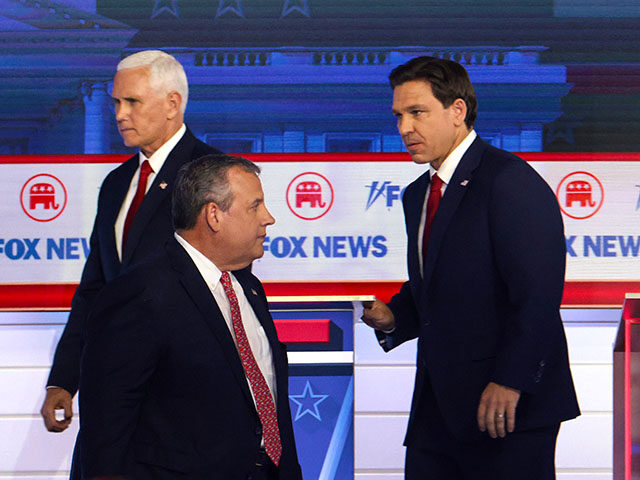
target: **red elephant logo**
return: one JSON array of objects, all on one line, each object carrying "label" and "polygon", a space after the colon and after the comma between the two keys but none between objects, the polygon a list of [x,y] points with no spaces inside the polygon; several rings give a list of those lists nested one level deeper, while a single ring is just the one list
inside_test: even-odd
[{"label": "red elephant logo", "polygon": [[304,220],[316,220],[324,216],[332,207],[334,200],[334,189],[329,180],[322,174],[315,172],[305,172],[296,176],[289,184],[286,191],[286,199],[288,207],[295,216]]},{"label": "red elephant logo", "polygon": [[589,206],[590,207],[595,207],[595,202],[592,198],[592,187],[589,182],[581,180],[576,180],[568,183],[566,189],[566,199],[565,203],[566,207],[571,207],[574,202],[579,202],[581,207]]},{"label": "red elephant logo", "polygon": [[55,187],[49,183],[36,183],[31,186],[29,190],[29,207],[31,210],[35,209],[37,205],[42,205],[44,209],[53,209],[57,210],[60,206],[55,201]]},{"label": "red elephant logo", "polygon": [[53,175],[45,173],[40,173],[29,178],[24,184],[20,193],[20,203],[23,211],[30,219],[40,222],[49,222],[59,217],[66,208],[68,197],[66,188],[61,180]]},{"label": "red elephant logo", "polygon": [[318,182],[312,181],[302,181],[296,187],[296,208],[302,207],[303,203],[309,203],[310,208],[315,208],[317,207],[324,208],[327,203],[322,201],[322,187]]}]

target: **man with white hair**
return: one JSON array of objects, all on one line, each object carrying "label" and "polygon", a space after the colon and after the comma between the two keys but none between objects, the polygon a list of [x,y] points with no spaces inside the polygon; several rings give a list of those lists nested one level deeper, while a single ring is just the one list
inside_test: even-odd
[{"label": "man with white hair", "polygon": [[[84,345],[84,323],[98,293],[104,285],[125,270],[147,258],[173,234],[170,206],[172,189],[177,172],[183,164],[207,154],[220,152],[200,141],[184,125],[184,113],[188,97],[188,87],[186,75],[182,66],[174,57],[158,50],[149,50],[136,53],[122,60],[117,67],[112,93],[118,130],[127,146],[139,148],[139,152],[110,173],[103,182],[99,195],[97,212],[90,242],[91,250],[83,271],[80,283],[74,295],[68,321],[57,348],[47,384],[47,393],[41,412],[47,429],[52,432],[63,432],[72,420],[72,399],[78,388],[81,355]],[[64,410],[64,419],[56,419],[56,410]]]}]

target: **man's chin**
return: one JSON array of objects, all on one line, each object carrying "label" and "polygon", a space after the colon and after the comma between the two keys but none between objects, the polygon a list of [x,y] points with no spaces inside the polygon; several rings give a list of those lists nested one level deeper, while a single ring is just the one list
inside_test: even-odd
[{"label": "man's chin", "polygon": [[137,147],[139,146],[139,142],[134,138],[130,135],[120,133],[123,140],[124,145],[128,147]]},{"label": "man's chin", "polygon": [[425,156],[421,154],[411,154],[412,159],[414,163],[419,164],[429,164],[434,160],[429,157]]}]

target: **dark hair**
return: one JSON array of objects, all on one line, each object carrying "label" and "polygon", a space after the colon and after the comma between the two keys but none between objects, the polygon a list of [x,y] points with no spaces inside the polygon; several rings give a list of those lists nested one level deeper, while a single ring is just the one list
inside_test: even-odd
[{"label": "dark hair", "polygon": [[434,97],[441,102],[444,108],[448,108],[455,100],[459,98],[465,101],[467,108],[465,123],[468,128],[473,128],[477,115],[477,101],[474,89],[467,72],[463,66],[454,61],[427,56],[415,57],[406,63],[395,68],[389,75],[389,82],[393,88],[410,81],[421,80],[430,84]]},{"label": "dark hair", "polygon": [[252,162],[244,158],[220,154],[209,154],[192,161],[182,166],[179,170],[172,197],[172,212],[174,228],[178,230],[187,230],[192,228],[196,225],[197,219],[204,205],[211,202],[215,203],[224,211],[228,210],[234,200],[228,178],[228,171],[235,166],[249,173],[260,174],[260,168]]}]

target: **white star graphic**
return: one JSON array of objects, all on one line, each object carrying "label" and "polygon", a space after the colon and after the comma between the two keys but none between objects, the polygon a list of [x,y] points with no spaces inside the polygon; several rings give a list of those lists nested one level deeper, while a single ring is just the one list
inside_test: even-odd
[{"label": "white star graphic", "polygon": [[308,0],[285,0],[282,11],[281,18],[285,17],[295,10],[299,12],[307,17],[310,17],[310,10]]},{"label": "white star graphic", "polygon": [[219,3],[217,11],[216,18],[217,18],[225,14],[226,12],[230,11],[236,14],[241,18],[245,18],[243,8],[241,4],[242,0],[219,0]]},{"label": "white star graphic", "polygon": [[314,394],[308,379],[302,394],[296,395],[289,395],[290,400],[297,404],[298,406],[294,421],[296,421],[308,413],[320,421],[322,421],[318,408],[318,404],[325,400],[329,395]]},{"label": "white star graphic", "polygon": [[175,17],[179,17],[177,2],[179,0],[155,0],[153,11],[151,17],[153,19],[161,13],[165,11],[175,16]]}]

